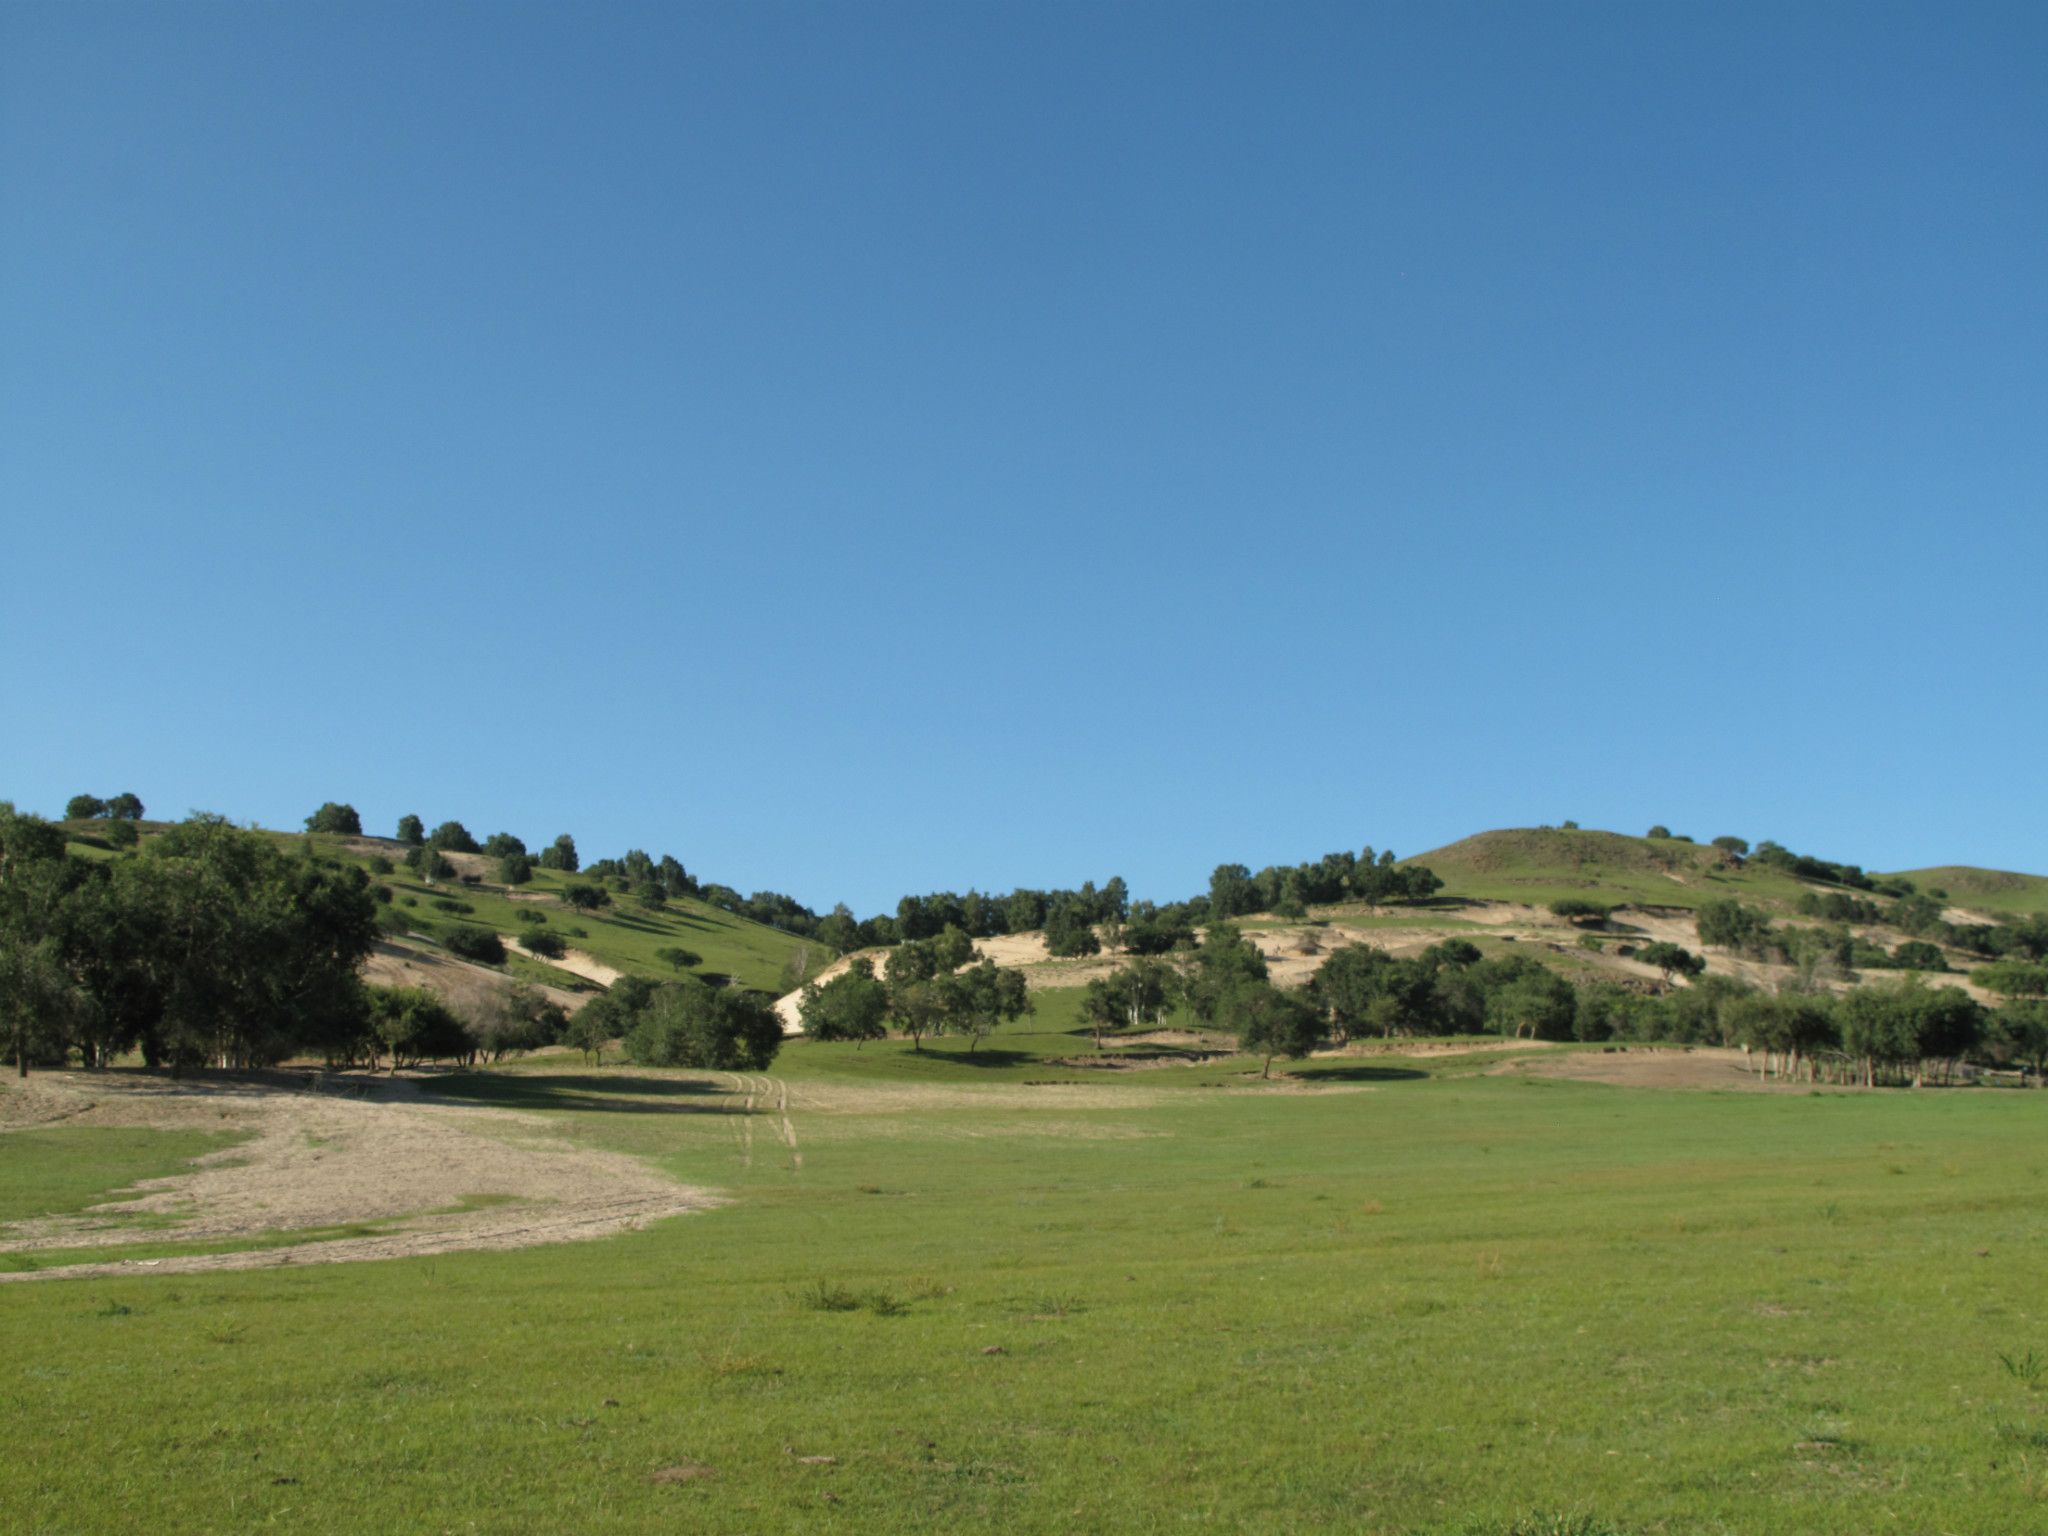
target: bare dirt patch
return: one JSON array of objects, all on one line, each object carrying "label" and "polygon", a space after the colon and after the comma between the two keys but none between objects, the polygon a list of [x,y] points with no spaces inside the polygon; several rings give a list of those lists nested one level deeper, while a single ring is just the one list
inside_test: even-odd
[{"label": "bare dirt patch", "polygon": [[[323,1092],[315,1081],[177,1081],[142,1073],[46,1073],[0,1096],[0,1148],[7,1130],[27,1125],[109,1125],[246,1130],[252,1139],[198,1161],[190,1171],[136,1186],[142,1196],[72,1215],[14,1224],[0,1234],[0,1253],[105,1246],[108,1260],[0,1275],[0,1281],[136,1271],[116,1251],[125,1244],[234,1240],[314,1228],[374,1223],[379,1234],[235,1253],[168,1257],[145,1262],[150,1272],[183,1272],[367,1260],[480,1248],[507,1248],[604,1236],[717,1203],[708,1192],[679,1185],[632,1157],[569,1145],[540,1116],[433,1101],[409,1079],[334,1079]],[[166,1224],[136,1227],[137,1214],[170,1218]]]},{"label": "bare dirt patch", "polygon": [[620,979],[623,973],[579,949],[568,947],[558,956],[543,956],[534,954],[519,937],[512,935],[500,936],[507,948],[551,966],[608,988]]},{"label": "bare dirt patch", "polygon": [[1747,1064],[1742,1051],[1722,1048],[1669,1049],[1632,1047],[1610,1051],[1560,1052],[1551,1056],[1505,1063],[1490,1070],[1489,1075],[1519,1075],[1652,1089],[1693,1089],[1809,1093],[1812,1084],[1759,1077]]},{"label": "bare dirt patch", "polygon": [[[420,987],[434,992],[460,1013],[470,1016],[490,997],[507,989],[510,979],[496,970],[441,954],[382,941],[363,965],[362,978],[377,985]],[[585,995],[544,984],[539,989],[550,1000],[572,1013],[587,1000]]]}]

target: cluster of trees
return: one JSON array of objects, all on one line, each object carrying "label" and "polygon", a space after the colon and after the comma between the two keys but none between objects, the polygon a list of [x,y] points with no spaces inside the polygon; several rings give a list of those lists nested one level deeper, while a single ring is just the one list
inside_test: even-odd
[{"label": "cluster of trees", "polygon": [[971,1055],[996,1027],[1033,1011],[1023,972],[975,955],[970,935],[955,926],[929,937],[904,941],[891,950],[880,978],[866,958],[856,959],[845,972],[827,982],[807,985],[799,996],[799,1012],[807,1035],[813,1039],[865,1041],[884,1037],[891,1023],[912,1039],[914,1050],[921,1050],[924,1037],[954,1033],[967,1034]]},{"label": "cluster of trees", "polygon": [[[309,842],[296,851],[205,813],[170,827],[129,858],[89,861],[67,854],[61,830],[0,802],[0,1033],[19,1072],[76,1058],[90,1069],[136,1049],[151,1066],[246,1069],[313,1054],[336,1066],[401,1065],[427,1059],[490,1059],[553,1041],[564,1027],[564,1013],[530,986],[501,989],[461,1016],[427,992],[366,986],[358,973],[378,934],[376,889],[362,870],[319,857]],[[463,931],[476,958],[503,960],[497,938]]]},{"label": "cluster of trees", "polygon": [[620,978],[608,991],[583,1006],[570,1022],[567,1039],[589,1054],[600,1055],[606,1041],[619,1039],[629,1059],[640,1065],[733,1071],[766,1069],[779,1051],[783,1037],[781,1022],[766,994],[738,987],[714,987],[691,976],[666,984],[630,976]]},{"label": "cluster of trees", "polygon": [[1287,918],[1305,917],[1308,906],[1356,900],[1372,906],[1425,900],[1441,888],[1443,882],[1424,866],[1399,867],[1392,849],[1376,853],[1369,844],[1359,855],[1341,851],[1294,866],[1269,866],[1254,874],[1242,864],[1221,864],[1211,875],[1206,916],[1220,920],[1265,911]]},{"label": "cluster of trees", "polygon": [[[1756,958],[1791,964],[1811,973],[1833,972],[1845,978],[1865,969],[1949,970],[1944,944],[1984,957],[2024,963],[2048,959],[2048,917],[2030,916],[1995,925],[1953,925],[1942,919],[1939,901],[1917,892],[1884,907],[1866,898],[1834,893],[1809,893],[1798,902],[1800,912],[1829,920],[1828,926],[1775,925],[1764,911],[1730,899],[1703,902],[1695,917],[1700,942]],[[1916,936],[1888,951],[1853,932],[1849,923],[1891,925]]]},{"label": "cluster of trees", "polygon": [[1608,981],[1575,984],[1526,954],[1485,958],[1476,946],[1454,938],[1407,959],[1366,944],[1337,950],[1307,985],[1290,993],[1271,986],[1263,957],[1232,925],[1218,924],[1198,950],[1177,952],[1166,960],[1144,957],[1089,984],[1082,1011],[1097,1036],[1159,1023],[1176,1006],[1237,1037],[1242,1048],[1271,1061],[1367,1035],[1493,1034],[1539,1040],[1676,1042],[1749,1047],[1759,1070],[1820,1081],[1878,1084],[1947,1079],[1965,1058],[2019,1065],[2039,1078],[2048,1067],[2048,967],[2028,967],[2007,980],[2034,989],[1989,1012],[1958,989],[1925,985],[1917,976],[1835,995],[1824,991],[1766,993],[1732,978],[1709,975],[1678,991],[1655,992]]},{"label": "cluster of trees", "polygon": [[145,807],[141,799],[130,791],[104,799],[88,794],[75,795],[67,803],[64,818],[68,821],[102,820],[135,822],[143,819]]}]

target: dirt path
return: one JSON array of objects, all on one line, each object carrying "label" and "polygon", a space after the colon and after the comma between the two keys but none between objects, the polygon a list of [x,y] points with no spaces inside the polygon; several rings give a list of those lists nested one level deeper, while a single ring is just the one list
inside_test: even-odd
[{"label": "dirt path", "polygon": [[[110,1249],[107,1261],[0,1275],[0,1281],[147,1271],[167,1273],[354,1261],[482,1248],[497,1249],[605,1236],[717,1203],[708,1192],[679,1185],[633,1157],[569,1145],[544,1117],[435,1101],[410,1080],[344,1080],[339,1092],[247,1082],[172,1081],[139,1073],[44,1073],[0,1096],[0,1151],[7,1131],[33,1125],[111,1125],[247,1131],[251,1138],[175,1176],[140,1183],[141,1198],[0,1228],[0,1253],[93,1246]],[[296,1229],[374,1224],[375,1234],[254,1251],[123,1262],[115,1251],[123,1245],[235,1240]],[[174,1218],[168,1225],[137,1228],[124,1219],[141,1213]]]}]

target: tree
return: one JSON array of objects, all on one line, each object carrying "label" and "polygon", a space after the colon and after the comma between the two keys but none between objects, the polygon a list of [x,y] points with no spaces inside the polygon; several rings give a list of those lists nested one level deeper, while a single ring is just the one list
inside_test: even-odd
[{"label": "tree", "polygon": [[506,958],[505,946],[500,936],[485,930],[457,927],[448,932],[443,941],[445,948],[452,954],[475,963],[490,965],[503,964]]},{"label": "tree", "polygon": [[1571,985],[1536,961],[1522,961],[1502,983],[1488,991],[1485,1007],[1487,1022],[1498,1032],[1515,1039],[1559,1040],[1570,1039],[1576,1017],[1576,996]]},{"label": "tree", "polygon": [[143,818],[145,808],[140,798],[130,791],[112,796],[107,802],[106,815],[117,820],[138,821]]},{"label": "tree", "polygon": [[1293,993],[1283,992],[1263,982],[1239,988],[1228,995],[1217,1017],[1220,1024],[1237,1032],[1242,1050],[1262,1057],[1262,1078],[1269,1079],[1272,1060],[1281,1054],[1297,1060],[1308,1055],[1321,1044],[1325,1034],[1322,1017]]},{"label": "tree", "polygon": [[493,1064],[510,1054],[536,1049],[555,1042],[566,1022],[566,1013],[534,987],[523,982],[490,992],[472,1007],[467,1023],[476,1051]]},{"label": "tree", "polygon": [[1212,922],[1194,956],[1191,1003],[1196,1014],[1206,1022],[1216,1021],[1226,1012],[1229,999],[1240,990],[1265,983],[1269,972],[1264,955],[1231,923]]},{"label": "tree", "polygon": [[589,1002],[571,1016],[563,1036],[564,1041],[577,1047],[582,1055],[601,1066],[604,1046],[615,1037],[613,1010],[602,1006],[611,999],[600,997]]},{"label": "tree", "polygon": [[2048,965],[2033,964],[2017,961],[1997,961],[1976,967],[1969,975],[1973,982],[2007,998],[2034,997],[2048,997]]},{"label": "tree", "polygon": [[558,837],[541,854],[539,860],[541,867],[566,873],[576,873],[579,869],[578,855],[573,838],[565,832]]},{"label": "tree", "polygon": [[1088,917],[1074,905],[1062,905],[1049,915],[1045,930],[1045,935],[1048,953],[1054,957],[1067,958],[1094,955],[1100,951],[1101,944]]},{"label": "tree", "polygon": [[1769,918],[1761,911],[1746,907],[1736,900],[1719,899],[1702,902],[1695,915],[1696,933],[1700,943],[1752,955],[1760,953],[1770,939],[1773,930]]},{"label": "tree", "polygon": [[106,802],[88,793],[72,797],[67,803],[63,819],[70,821],[91,820],[105,817],[108,809]]},{"label": "tree", "polygon": [[1651,840],[1669,840],[1673,837],[1670,829],[1661,823],[1650,827],[1645,836]]},{"label": "tree", "polygon": [[562,889],[561,898],[564,903],[581,911],[592,912],[610,904],[611,897],[602,887],[584,883],[571,883]]},{"label": "tree", "polygon": [[130,820],[108,821],[105,834],[106,840],[111,847],[118,849],[133,848],[139,841],[139,835],[135,821]]},{"label": "tree", "polygon": [[460,821],[448,820],[437,826],[427,840],[430,845],[440,850],[467,853],[481,852],[480,845]]},{"label": "tree", "polygon": [[1369,945],[1354,945],[1336,951],[1305,988],[1306,998],[1325,1011],[1340,1044],[1368,1027],[1385,1035],[1425,1030],[1432,1021],[1436,1010],[1433,966],[1396,959],[1385,950]]},{"label": "tree", "polygon": [[2017,1061],[2030,1068],[2037,1086],[2048,1080],[2048,1002],[2032,1000],[2008,1002],[1991,1017],[1987,1034],[1993,1048],[2003,1059]]},{"label": "tree", "polygon": [[806,1037],[820,1041],[853,1040],[857,1046],[869,1040],[884,1038],[889,1007],[888,989],[875,975],[872,962],[863,958],[854,960],[845,972],[822,984],[814,982],[804,988],[797,1005]]},{"label": "tree", "polygon": [[781,1019],[762,995],[737,987],[713,988],[693,979],[664,984],[654,994],[623,1043],[630,1060],[643,1065],[721,1070],[763,1070],[772,1063],[784,1039]]},{"label": "tree", "polygon": [[409,847],[421,845],[425,841],[424,826],[421,818],[413,814],[406,814],[399,819],[396,830],[396,840]]},{"label": "tree", "polygon": [[819,923],[816,936],[820,943],[841,954],[847,953],[861,946],[858,925],[849,909],[841,902]]},{"label": "tree", "polygon": [[1749,854],[1751,844],[1741,836],[1724,835],[1713,838],[1711,846],[1730,853],[1740,858]]},{"label": "tree", "polygon": [[1638,961],[1653,966],[1660,971],[1663,983],[1668,986],[1674,973],[1690,978],[1700,975],[1706,968],[1705,960],[1680,946],[1666,941],[1660,941],[1641,947],[1634,956]]},{"label": "tree", "polygon": [[430,1059],[447,1059],[467,1056],[475,1047],[463,1022],[438,996],[424,988],[369,988],[369,1010],[375,1039],[389,1055],[391,1072]]},{"label": "tree", "polygon": [[1258,890],[1247,867],[1242,864],[1224,864],[1216,867],[1211,876],[1209,891],[1210,911],[1214,918],[1225,919],[1258,911],[1260,903]]},{"label": "tree", "polygon": [[1091,1026],[1096,1050],[1101,1052],[1103,1031],[1138,1027],[1148,1015],[1156,1020],[1163,1015],[1170,996],[1171,971],[1164,963],[1147,957],[1106,977],[1093,978],[1086,986],[1082,1011]]},{"label": "tree", "polygon": [[697,953],[686,948],[672,946],[659,949],[654,953],[656,958],[671,966],[676,972],[681,972],[701,964],[703,957]]},{"label": "tree", "polygon": [[947,1010],[949,1027],[968,1034],[970,1056],[997,1026],[1034,1011],[1022,970],[997,967],[993,961],[984,957],[980,962],[937,981]]},{"label": "tree", "polygon": [[530,883],[533,877],[533,866],[531,858],[522,850],[507,852],[500,857],[498,863],[498,874],[500,882],[507,886],[516,886]]},{"label": "tree", "polygon": [[533,928],[521,937],[520,944],[530,954],[541,959],[558,959],[566,955],[567,945],[561,937],[543,928]]},{"label": "tree", "polygon": [[329,801],[322,804],[315,813],[305,819],[305,827],[308,832],[338,835],[361,836],[362,827],[359,815],[351,805]]},{"label": "tree", "polygon": [[1910,940],[1900,944],[1892,951],[1891,960],[1900,968],[1926,971],[1943,972],[1950,970],[1946,958],[1938,945],[1921,940]]}]

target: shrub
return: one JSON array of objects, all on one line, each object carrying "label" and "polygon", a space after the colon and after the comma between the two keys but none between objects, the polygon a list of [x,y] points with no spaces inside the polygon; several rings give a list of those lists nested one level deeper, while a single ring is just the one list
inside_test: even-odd
[{"label": "shrub", "polygon": [[522,936],[521,943],[530,954],[547,959],[558,959],[565,954],[567,946],[563,940],[552,932],[536,930]]},{"label": "shrub", "polygon": [[118,848],[134,847],[139,841],[139,832],[132,820],[118,820],[108,823],[105,834],[106,840],[111,847]]},{"label": "shrub", "polygon": [[516,917],[519,922],[527,924],[544,924],[548,921],[545,912],[531,907],[523,907],[517,912]]},{"label": "shrub", "polygon": [[1577,898],[1562,898],[1549,904],[1549,911],[1554,915],[1569,920],[1576,924],[1587,922],[1606,922],[1612,909],[1604,903]]},{"label": "shrub", "polygon": [[471,929],[455,929],[447,934],[443,942],[449,952],[461,958],[484,964],[502,964],[506,957],[506,949],[496,933]]},{"label": "shrub", "polygon": [[379,875],[389,875],[393,873],[395,868],[393,861],[388,857],[380,853],[371,855],[367,861],[367,866],[371,873]]},{"label": "shrub", "polygon": [[435,898],[431,904],[436,910],[463,915],[471,914],[475,911],[472,904],[448,898]]},{"label": "shrub", "polygon": [[388,906],[393,903],[394,895],[391,886],[380,884],[372,885],[372,898],[380,904]]}]

